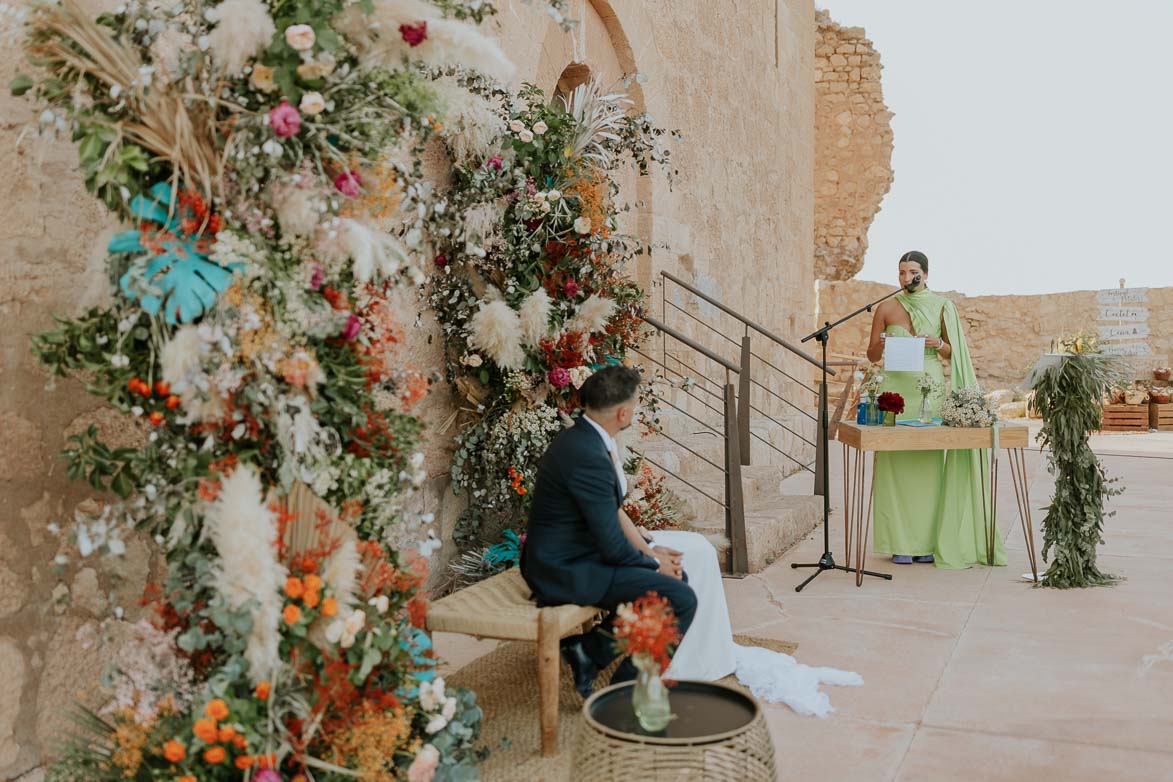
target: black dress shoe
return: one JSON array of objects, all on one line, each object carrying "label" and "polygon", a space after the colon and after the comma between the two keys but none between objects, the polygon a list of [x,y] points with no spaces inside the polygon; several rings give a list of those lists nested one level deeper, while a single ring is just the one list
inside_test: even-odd
[{"label": "black dress shoe", "polygon": [[580,639],[569,643],[564,642],[561,646],[562,657],[570,666],[573,676],[575,688],[584,699],[588,698],[593,692],[594,682],[599,672],[598,668],[587,654]]},{"label": "black dress shoe", "polygon": [[635,680],[638,675],[638,671],[630,657],[625,657],[616,668],[612,675],[610,682],[613,685]]}]

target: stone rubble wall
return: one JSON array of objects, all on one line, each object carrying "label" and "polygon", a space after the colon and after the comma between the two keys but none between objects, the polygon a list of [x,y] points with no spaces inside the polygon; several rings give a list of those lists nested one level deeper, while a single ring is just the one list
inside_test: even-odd
[{"label": "stone rubble wall", "polygon": [[[609,83],[637,70],[648,78],[633,85],[635,99],[662,127],[681,129],[684,139],[673,156],[681,177],[671,191],[662,176],[623,182],[625,200],[641,204],[628,215],[627,229],[658,245],[632,272],[659,300],[659,270],[672,270],[786,337],[804,332],[814,309],[813,271],[815,134],[815,11],[811,0],[749,0],[724,11],[721,25],[697,24],[712,17],[712,4],[693,0],[591,0],[575,38],[563,34],[537,4],[507,3],[491,28],[519,69],[514,84],[527,79],[552,92],[565,66],[582,58]],[[93,696],[99,675],[114,656],[128,623],[142,615],[137,601],[158,562],[150,541],[138,540],[112,569],[92,561],[57,569],[58,540],[47,532],[49,522],[66,523],[78,506],[96,499],[84,486],[67,480],[59,454],[70,435],[95,422],[107,439],[133,445],[142,433],[92,398],[76,380],[49,381],[29,352],[29,337],[53,326],[53,314],[73,315],[103,302],[108,294],[103,247],[117,227],[82,187],[73,144],[36,138],[34,106],[0,92],[0,166],[7,174],[0,183],[0,573],[0,775],[5,781],[34,774],[74,697]],[[443,387],[416,408],[430,427],[426,466],[432,478],[420,503],[440,519],[446,536],[464,503],[447,489],[452,430],[440,431],[456,403]],[[422,312],[419,328],[408,328],[407,360],[418,369],[443,367],[434,319]],[[17,45],[0,50],[0,84],[7,85],[23,61]],[[778,355],[779,365],[799,376],[795,360]],[[447,546],[433,566],[440,573],[452,547]],[[110,618],[113,607],[124,608],[124,622]],[[108,0],[85,0],[90,8]]]},{"label": "stone rubble wall", "polygon": [[[980,381],[986,390],[1017,387],[1040,354],[1048,350],[1052,340],[1086,329],[1095,331],[1099,306],[1095,290],[1039,295],[969,296],[955,292],[941,293],[956,305],[964,327],[973,362]],[[1173,353],[1173,288],[1148,289],[1146,306],[1150,312],[1149,326],[1152,333],[1147,341],[1154,355],[1150,358],[1130,360],[1136,378],[1147,377],[1152,367],[1167,366]],[[852,280],[840,282],[819,282],[819,321],[835,320],[881,297],[896,286],[874,282]],[[829,347],[834,353],[864,355],[870,333],[871,316],[865,313],[836,329]]]},{"label": "stone rubble wall", "polygon": [[815,195],[815,272],[818,279],[841,280],[851,279],[862,267],[868,245],[867,232],[893,180],[892,168],[893,134],[890,124],[893,115],[884,104],[881,82],[881,58],[861,27],[840,27],[826,11],[818,11],[815,55],[816,115]]}]

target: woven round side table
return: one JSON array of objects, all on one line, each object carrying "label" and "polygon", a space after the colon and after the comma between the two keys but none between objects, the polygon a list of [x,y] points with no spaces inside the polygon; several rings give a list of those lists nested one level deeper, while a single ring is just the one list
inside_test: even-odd
[{"label": "woven round side table", "polygon": [[614,685],[593,694],[583,706],[584,723],[573,757],[572,779],[594,782],[630,782],[634,780],[664,782],[775,782],[776,774],[773,745],[762,713],[756,701],[738,689],[715,683],[680,681],[671,690],[670,702],[674,717],[665,730],[654,735],[643,731],[636,720],[631,702],[633,682]]}]

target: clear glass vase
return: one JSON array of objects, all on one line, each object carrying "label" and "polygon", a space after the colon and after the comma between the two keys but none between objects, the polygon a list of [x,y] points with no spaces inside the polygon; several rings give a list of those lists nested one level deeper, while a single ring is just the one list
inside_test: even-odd
[{"label": "clear glass vase", "polygon": [[672,718],[669,700],[669,691],[662,681],[659,666],[655,661],[645,655],[636,655],[633,659],[638,671],[632,695],[633,708],[640,726],[649,733],[656,733],[665,729]]},{"label": "clear glass vase", "polygon": [[920,412],[920,422],[926,424],[932,423],[933,419],[932,407],[929,394],[922,395],[922,402]]},{"label": "clear glass vase", "polygon": [[882,415],[879,409],[875,397],[869,397],[866,409],[866,425],[874,426],[882,424]]}]

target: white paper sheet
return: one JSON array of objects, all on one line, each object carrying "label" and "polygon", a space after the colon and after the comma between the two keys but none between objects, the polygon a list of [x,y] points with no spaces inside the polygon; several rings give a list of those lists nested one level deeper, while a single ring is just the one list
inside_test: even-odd
[{"label": "white paper sheet", "polygon": [[921,337],[894,337],[890,336],[885,339],[884,364],[884,371],[889,372],[897,371],[904,372],[924,372],[924,362],[925,339]]}]

